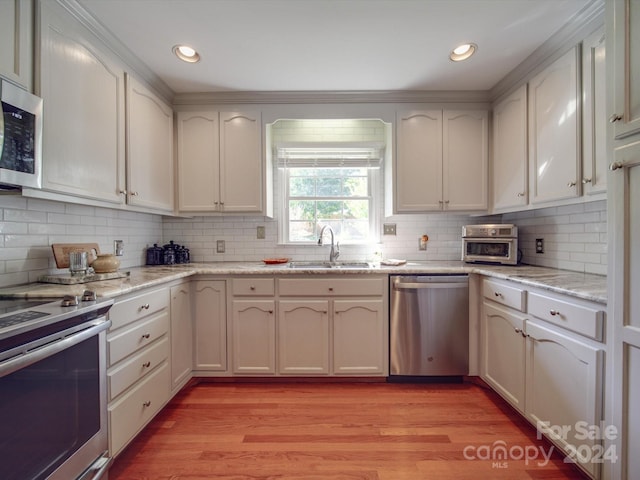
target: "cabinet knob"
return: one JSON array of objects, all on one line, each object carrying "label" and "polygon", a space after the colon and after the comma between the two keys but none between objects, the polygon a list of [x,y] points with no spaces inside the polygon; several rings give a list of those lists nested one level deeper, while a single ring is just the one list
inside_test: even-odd
[{"label": "cabinet knob", "polygon": [[218,201],[214,201],[214,205],[218,205],[220,203]]},{"label": "cabinet knob", "polygon": [[497,297],[503,297],[503,294],[502,294],[498,292],[494,292],[494,295]]},{"label": "cabinet knob", "polygon": [[151,401],[147,400],[148,401],[143,402],[143,406],[146,407],[152,406],[151,405]]},{"label": "cabinet knob", "polygon": [[146,362],[141,365],[145,368],[149,368],[151,364],[151,362],[149,361]]},{"label": "cabinet knob", "polygon": [[268,312],[269,314],[273,314],[273,310],[268,310]]},{"label": "cabinet knob", "polygon": [[525,192],[518,192],[517,195],[517,197],[523,197],[525,196]]},{"label": "cabinet knob", "polygon": [[139,193],[136,191],[134,191],[129,193],[131,194],[129,195],[134,196],[139,196]]},{"label": "cabinet knob", "polygon": [[141,310],[145,309],[143,310],[148,310],[150,307],[151,306],[147,303],[148,304],[143,304],[140,308]]},{"label": "cabinet knob", "polygon": [[330,292],[334,292],[332,291],[334,290],[333,287],[329,287],[328,289]]},{"label": "cabinet knob", "polygon": [[146,333],[142,335],[142,338],[145,339],[149,339],[150,337],[150,333]]},{"label": "cabinet knob", "polygon": [[610,164],[609,169],[611,171],[615,171],[623,167],[623,164],[620,162],[614,162]]},{"label": "cabinet knob", "polygon": [[522,330],[519,328],[515,328],[515,333],[522,333]]},{"label": "cabinet knob", "polygon": [[250,290],[253,291],[255,291],[255,286],[250,286]]},{"label": "cabinet knob", "polygon": [[562,314],[559,311],[555,310],[550,310],[550,315],[555,316],[559,316]]},{"label": "cabinet knob", "polygon": [[610,123],[614,123],[623,119],[622,115],[614,113],[609,117],[609,121]]},{"label": "cabinet knob", "polygon": [[225,203],[222,201],[220,203],[221,206],[224,206]]},{"label": "cabinet knob", "polygon": [[583,178],[582,182],[583,184],[587,184],[592,182],[592,179],[590,178]]},{"label": "cabinet knob", "polygon": [[126,189],[124,190],[120,189],[122,190],[119,190],[119,194],[125,195],[127,194],[127,190]]},{"label": "cabinet knob", "polygon": [[574,187],[576,186],[576,182],[575,181],[571,181],[567,183],[567,186],[570,187]]}]

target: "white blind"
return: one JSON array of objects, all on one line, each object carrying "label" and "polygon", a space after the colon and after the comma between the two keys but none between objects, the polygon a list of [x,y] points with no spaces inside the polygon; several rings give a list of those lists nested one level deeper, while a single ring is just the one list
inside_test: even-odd
[{"label": "white blind", "polygon": [[281,168],[293,168],[297,167],[308,168],[331,168],[340,167],[363,168],[381,168],[384,151],[384,145],[378,144],[355,144],[351,143],[345,144],[298,144],[279,145],[275,147],[276,165]]}]

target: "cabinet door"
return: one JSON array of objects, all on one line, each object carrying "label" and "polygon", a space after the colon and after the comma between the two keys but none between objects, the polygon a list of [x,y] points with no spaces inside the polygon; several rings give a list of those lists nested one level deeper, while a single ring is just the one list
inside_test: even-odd
[{"label": "cabinet door", "polygon": [[193,364],[193,340],[191,283],[185,283],[171,288],[171,329],[170,333],[171,341],[171,382],[172,390],[181,386],[191,375]]},{"label": "cabinet door", "polygon": [[481,318],[481,364],[480,373],[482,378],[496,391],[519,411],[524,412],[525,392],[525,339],[523,335],[525,317],[517,312],[485,301],[483,305],[483,314]]},{"label": "cabinet door", "polygon": [[396,113],[396,129],[397,143],[394,186],[395,192],[395,213],[406,213],[442,210],[442,110],[429,110],[427,111],[402,111]]},{"label": "cabinet door", "polygon": [[583,132],[582,183],[585,194],[596,194],[605,192],[608,166],[607,141],[606,79],[605,58],[605,41],[604,28],[601,28],[584,40],[583,45]]},{"label": "cabinet door", "polygon": [[220,112],[220,198],[221,212],[261,212],[263,203],[263,177],[261,112]]},{"label": "cabinet door", "polygon": [[43,121],[43,189],[120,204],[124,203],[125,180],[124,173],[124,116],[125,96],[123,68],[97,47],[100,41],[69,15],[55,2],[41,2],[40,45],[40,93],[44,100]]},{"label": "cabinet door", "polygon": [[502,209],[526,206],[528,201],[527,190],[527,87],[525,83],[514,92],[496,105],[493,110],[493,209]]},{"label": "cabinet door", "polygon": [[177,161],[178,183],[178,210],[182,212],[213,212],[218,210],[220,198],[219,127],[218,111],[195,111],[193,112],[178,112],[177,117]]},{"label": "cabinet door", "polygon": [[579,195],[581,184],[578,184],[578,171],[580,136],[578,120],[580,116],[579,79],[577,73],[577,48],[573,48],[532,79],[529,84],[529,166],[530,198],[531,204],[575,197]]},{"label": "cabinet door", "polygon": [[614,135],[617,140],[640,132],[640,3],[636,0],[613,0],[607,3],[610,24],[612,35],[609,39],[612,43],[611,51],[613,55],[610,74],[613,96],[612,109],[609,113],[611,119],[614,123]]},{"label": "cabinet door", "polygon": [[384,373],[387,359],[385,347],[386,341],[385,328],[385,318],[382,300],[334,300],[333,333],[333,374],[359,375],[380,374]]},{"label": "cabinet door", "polygon": [[33,4],[31,0],[3,0],[0,4],[0,46],[0,75],[5,77],[19,84],[27,90],[32,91],[33,55]]},{"label": "cabinet door", "polygon": [[[601,440],[580,437],[585,427],[599,426],[602,418],[601,412],[603,351],[567,335],[561,334],[532,321],[527,321],[526,328],[527,336],[526,415],[537,427],[567,451],[572,453],[573,447],[577,448],[576,460],[588,471],[594,475],[599,464],[590,461],[597,451],[592,447]],[[551,429],[546,430],[544,424]]]},{"label": "cabinet door", "polygon": [[278,305],[278,336],[279,372],[283,374],[303,375],[312,374],[329,374],[329,302],[325,300],[313,300],[297,301],[281,300]]},{"label": "cabinet door", "polygon": [[270,300],[233,300],[232,305],[233,368],[233,372],[237,374],[274,374],[276,370],[275,363],[275,302]]},{"label": "cabinet door", "polygon": [[126,78],[127,90],[127,194],[129,204],[161,211],[171,212],[174,206],[173,197],[174,188],[173,175],[174,170],[173,159],[173,109],[134,78],[127,74]]},{"label": "cabinet door", "polygon": [[488,111],[451,111],[445,110],[443,114],[443,204],[445,210],[486,210],[488,202]]},{"label": "cabinet door", "polygon": [[226,318],[226,282],[222,280],[201,280],[192,283],[195,326],[194,347],[194,366],[196,370],[219,371],[226,371],[227,367]]}]

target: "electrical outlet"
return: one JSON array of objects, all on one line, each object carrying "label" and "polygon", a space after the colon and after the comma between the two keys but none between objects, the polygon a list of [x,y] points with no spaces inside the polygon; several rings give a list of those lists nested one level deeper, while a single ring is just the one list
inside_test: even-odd
[{"label": "electrical outlet", "polygon": [[216,253],[225,253],[225,241],[223,240],[217,240],[216,245]]},{"label": "electrical outlet", "polygon": [[396,235],[396,224],[384,224],[383,227],[383,235]]},{"label": "electrical outlet", "polygon": [[114,252],[116,256],[123,256],[124,254],[124,241],[122,240],[114,240]]},{"label": "electrical outlet", "polygon": [[263,226],[257,226],[257,239],[265,239],[265,227]]},{"label": "electrical outlet", "polygon": [[544,239],[540,238],[539,238],[535,240],[535,243],[536,253],[543,254],[544,252]]}]

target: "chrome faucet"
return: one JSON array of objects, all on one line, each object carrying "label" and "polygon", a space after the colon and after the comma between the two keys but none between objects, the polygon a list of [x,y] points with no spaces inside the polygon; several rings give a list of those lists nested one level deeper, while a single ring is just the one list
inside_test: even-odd
[{"label": "chrome faucet", "polygon": [[323,236],[326,229],[329,229],[331,236],[331,248],[329,257],[329,261],[332,262],[336,261],[340,254],[339,249],[339,242],[335,241],[334,243],[334,231],[330,225],[326,225],[322,227],[320,232],[319,237],[317,244],[322,247],[323,243]]}]

